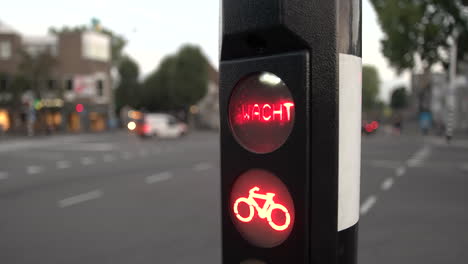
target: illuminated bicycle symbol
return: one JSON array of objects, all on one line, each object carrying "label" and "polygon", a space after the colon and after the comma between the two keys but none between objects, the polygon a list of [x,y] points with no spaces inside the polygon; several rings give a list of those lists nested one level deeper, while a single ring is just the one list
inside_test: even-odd
[{"label": "illuminated bicycle symbol", "polygon": [[[257,193],[260,189],[259,187],[255,187],[249,190],[249,197],[242,197],[237,199],[234,204],[234,212],[239,220],[246,223],[250,222],[254,216],[254,211],[256,208],[258,215],[262,220],[266,218],[269,224],[274,230],[281,231],[287,229],[290,224],[291,220],[290,214],[284,205],[278,204],[273,201],[274,193],[270,193],[262,194]],[[285,215],[285,222],[282,224],[278,224],[274,222],[272,218],[272,214],[274,210],[278,210],[282,211]],[[246,203],[249,207],[249,215],[246,217],[241,216],[239,212],[238,207],[240,203]],[[262,208],[260,207],[254,198],[266,200]]]}]

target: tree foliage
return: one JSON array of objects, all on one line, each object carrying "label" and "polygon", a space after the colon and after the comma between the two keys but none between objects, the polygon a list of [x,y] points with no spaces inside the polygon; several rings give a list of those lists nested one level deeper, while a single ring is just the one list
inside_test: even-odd
[{"label": "tree foliage", "polygon": [[391,97],[391,101],[390,105],[393,110],[401,110],[407,107],[408,101],[408,96],[407,91],[405,87],[398,87],[392,91]]},{"label": "tree foliage", "polygon": [[362,98],[363,110],[366,111],[372,110],[377,104],[377,97],[379,93],[380,80],[379,75],[377,69],[373,66],[368,65],[364,65],[363,68],[362,79],[363,77],[362,86]]},{"label": "tree foliage", "polygon": [[468,19],[465,12],[463,14],[463,5],[462,0],[370,0],[377,14],[384,36],[382,43],[382,49],[384,56],[388,59],[390,64],[399,72],[415,67],[417,57],[421,59],[423,69],[428,72],[434,64],[440,62],[447,65],[449,61],[447,49],[450,45],[451,37],[454,34],[455,30],[463,35],[467,35],[468,30]]},{"label": "tree foliage", "polygon": [[123,56],[118,66],[118,70],[120,78],[120,81],[115,91],[115,95],[116,109],[119,110],[123,107],[127,105],[133,107],[138,107],[139,103],[140,90],[139,75],[139,68],[136,62],[127,56]]},{"label": "tree foliage", "polygon": [[145,96],[142,98],[144,108],[149,111],[158,111],[181,110],[187,111],[190,106],[196,103],[206,94],[208,83],[208,64],[207,60],[198,47],[187,45],[178,50],[177,54],[169,56],[163,59],[158,69],[151,74],[144,80],[143,87],[143,92]]}]

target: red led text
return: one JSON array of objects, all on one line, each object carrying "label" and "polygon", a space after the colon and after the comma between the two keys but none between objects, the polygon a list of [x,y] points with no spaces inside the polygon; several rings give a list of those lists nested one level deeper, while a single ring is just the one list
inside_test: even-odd
[{"label": "red led text", "polygon": [[242,121],[263,121],[267,122],[274,121],[290,121],[292,117],[291,116],[291,111],[294,106],[293,102],[284,102],[286,103],[274,104],[244,104],[241,106],[242,110]]}]

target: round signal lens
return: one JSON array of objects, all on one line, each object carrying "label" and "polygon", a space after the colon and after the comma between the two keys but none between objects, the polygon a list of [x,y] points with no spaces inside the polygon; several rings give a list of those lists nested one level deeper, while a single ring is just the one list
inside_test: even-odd
[{"label": "round signal lens", "polygon": [[295,214],[294,206],[292,198],[285,184],[275,175],[265,170],[257,169],[251,169],[240,176],[235,182],[231,193],[230,200],[231,219],[243,238],[256,247],[271,248],[279,245],[285,241],[289,236],[292,230],[294,224]]},{"label": "round signal lens", "polygon": [[250,75],[240,80],[234,89],[229,102],[229,118],[231,130],[238,143],[246,149],[252,152],[261,154],[273,152],[284,144],[291,132],[294,124],[295,112],[295,105],[291,94],[288,87],[279,77],[272,73],[266,72],[261,72]]}]

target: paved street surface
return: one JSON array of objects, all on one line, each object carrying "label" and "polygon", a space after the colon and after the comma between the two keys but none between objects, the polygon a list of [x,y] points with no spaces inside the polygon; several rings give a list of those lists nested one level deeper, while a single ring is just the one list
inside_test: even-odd
[{"label": "paved street surface", "polygon": [[[133,136],[120,132],[110,134],[63,136],[6,140],[0,141],[0,263],[12,264],[41,263],[133,264],[146,263],[220,263],[219,143],[217,134],[210,132],[197,132],[179,140],[141,140]],[[459,140],[448,146],[438,139],[407,136],[374,135],[363,139],[360,236],[360,263],[369,264],[463,263],[468,257],[468,193],[468,140]]]}]

